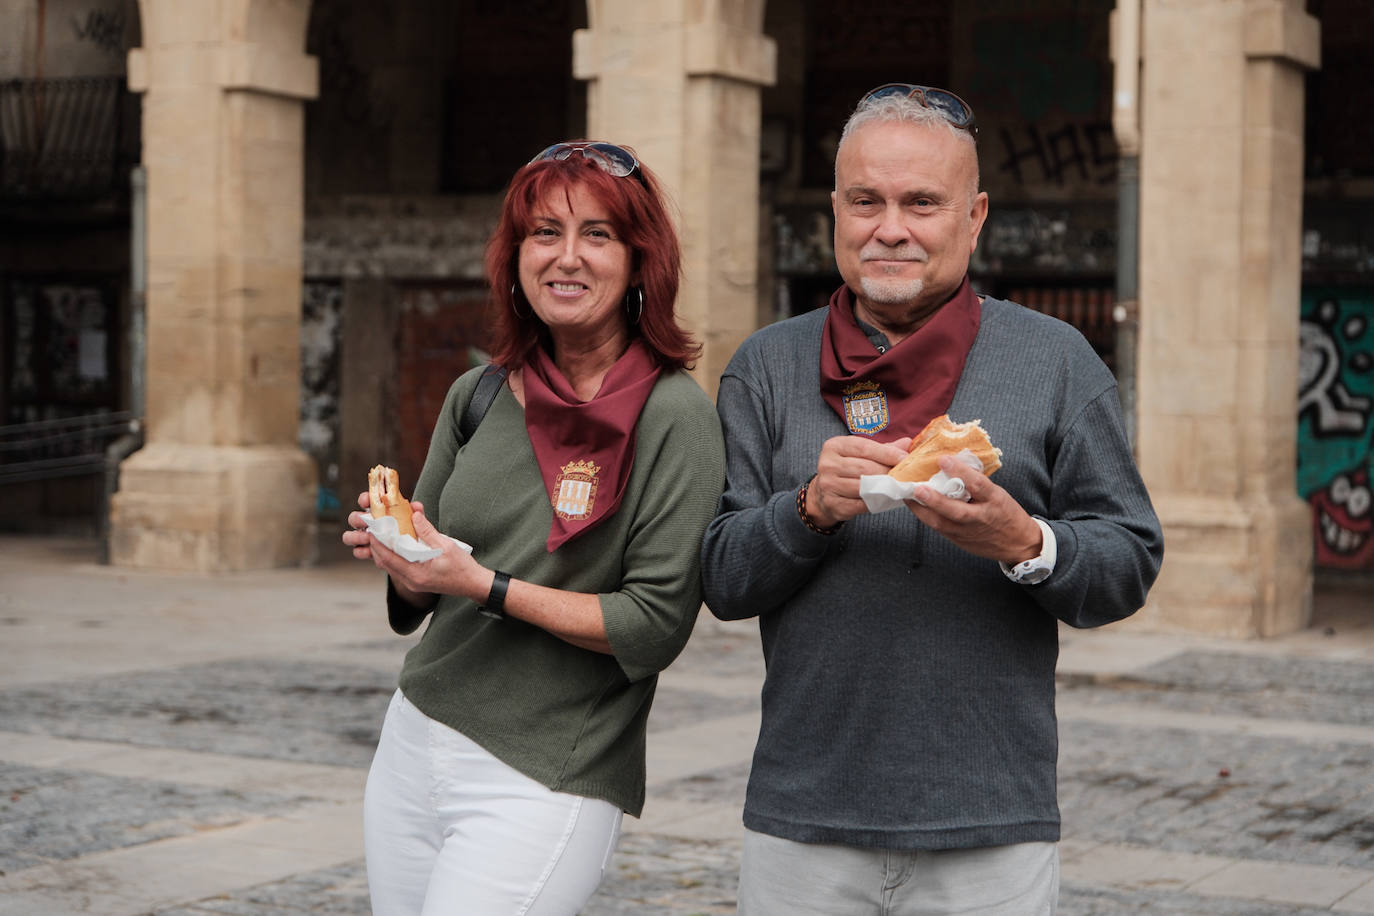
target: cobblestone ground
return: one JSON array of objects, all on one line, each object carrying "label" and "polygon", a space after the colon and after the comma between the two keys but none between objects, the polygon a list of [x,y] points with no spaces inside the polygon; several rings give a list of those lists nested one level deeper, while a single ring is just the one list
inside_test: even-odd
[{"label": "cobblestone ground", "polygon": [[1079,678],[1061,678],[1060,695],[1104,706],[1127,703],[1204,714],[1325,722],[1334,724],[1374,726],[1374,674],[1368,664],[1322,659],[1259,656],[1190,650],[1127,676],[1111,677],[1105,684]]},{"label": "cobblestone ground", "polygon": [[291,761],[368,767],[380,730],[380,725],[396,682],[396,671],[353,665],[305,661],[247,660],[212,663],[111,676],[92,681],[37,685],[0,691],[0,724],[5,730]]},{"label": "cobblestone ground", "polygon": [[[1195,731],[1140,729],[1125,714],[1120,725],[1073,722],[1061,726],[1060,795],[1066,833],[1090,839],[1139,844],[1159,849],[1282,862],[1374,869],[1374,745]],[[1128,677],[1101,684],[1061,683],[1060,698],[1123,709],[1160,708],[1196,714],[1243,717],[1256,722],[1271,720],[1366,726],[1374,721],[1374,667],[1338,661],[1187,652]]]},{"label": "cobblestone ground", "polygon": [[[1374,744],[1318,737],[1272,737],[1229,729],[1171,728],[1136,721],[1142,710],[1363,727],[1374,725],[1374,668],[1367,664],[1315,658],[1262,658],[1239,652],[1185,652],[1123,678],[1063,678],[1060,698],[1084,708],[1120,711],[1120,720],[1066,720],[1061,725],[1060,788],[1066,838],[1181,853],[1374,870]],[[366,768],[404,646],[398,642],[350,647],[376,662],[240,660],[0,689],[0,731]],[[309,802],[300,793],[238,792],[180,784],[174,771],[138,779],[0,763],[0,872],[186,834]],[[734,912],[738,844],[631,831],[624,836],[604,885],[584,911],[587,916],[683,916]],[[368,913],[367,894],[361,861],[163,910],[158,916]],[[1066,916],[1202,916],[1311,916],[1331,910],[1267,905],[1160,889],[1110,890],[1064,883],[1060,912]],[[709,690],[698,681],[694,687],[663,687],[656,701],[652,731],[708,722],[755,708],[756,693]],[[746,678],[760,673],[752,627],[712,629],[690,647],[681,663],[694,677]],[[648,803],[699,802],[742,805],[748,765],[734,764],[653,787]]]},{"label": "cobblestone ground", "polygon": [[300,803],[304,799],[268,793],[246,794],[213,788],[180,784],[170,777],[164,781],[115,777],[72,770],[32,768],[0,762],[0,875],[39,864],[192,833],[196,830],[236,823],[247,813],[280,813]]},{"label": "cobblestone ground", "polygon": [[1292,863],[1374,869],[1374,747],[1337,744],[1317,744],[1259,738],[1182,733],[1156,734],[1148,741],[1129,728],[1070,723],[1062,729],[1060,792],[1065,828],[1079,838],[1147,846],[1163,850]]},{"label": "cobblestone ground", "polygon": [[[619,847],[615,869],[583,912],[583,916],[698,916],[734,913],[737,847],[629,836]],[[370,914],[362,865],[358,864],[318,872],[190,906],[156,911],[156,916],[205,916],[209,914],[240,916],[287,916],[306,913],[333,916]],[[1268,905],[1179,893],[1169,894],[1069,888],[1062,889],[1058,916],[1307,916],[1330,915],[1330,909]]]},{"label": "cobblestone ground", "polygon": [[1094,890],[1070,887],[1062,888],[1058,916],[1306,916],[1331,915],[1331,909],[1268,905],[1246,900],[1230,900],[1214,897],[1204,897],[1183,893],[1156,893]]},{"label": "cobblestone ground", "polygon": [[[670,839],[642,834],[626,834],[619,845],[611,870],[597,894],[582,912],[584,916],[698,916],[734,913],[738,849],[735,844]],[[237,916],[263,916],[267,914],[370,914],[363,865],[359,863],[321,871],[219,898],[201,901],[192,906],[158,910],[155,916],[204,916],[208,914],[233,914]]]}]

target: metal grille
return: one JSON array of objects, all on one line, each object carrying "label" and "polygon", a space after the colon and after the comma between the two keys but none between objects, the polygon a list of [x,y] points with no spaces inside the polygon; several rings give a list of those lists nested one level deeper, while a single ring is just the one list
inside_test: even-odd
[{"label": "metal grille", "polygon": [[99,414],[0,426],[0,484],[65,477],[104,472],[106,465],[106,447],[121,435],[139,431],[140,420],[129,412],[108,412]]},{"label": "metal grille", "polygon": [[1116,328],[1114,290],[1106,287],[1059,287],[1030,286],[1011,288],[1005,298],[1069,323],[1080,331],[1107,365],[1115,369]]},{"label": "metal grille", "polygon": [[50,79],[13,79],[0,82],[0,197],[17,198],[84,197],[106,193],[116,187],[125,122],[123,76]]}]

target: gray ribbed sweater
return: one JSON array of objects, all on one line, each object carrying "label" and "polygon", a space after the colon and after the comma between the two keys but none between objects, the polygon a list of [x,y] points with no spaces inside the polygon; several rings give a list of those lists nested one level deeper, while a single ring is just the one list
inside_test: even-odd
[{"label": "gray ribbed sweater", "polygon": [[1057,536],[1058,557],[1054,575],[1037,587],[1012,584],[992,561],[963,552],[901,510],[857,517],[830,538],[805,529],[795,509],[795,490],[814,473],[822,442],[847,430],[819,395],[819,353],[825,308],[765,328],[744,342],[722,376],[717,403],[726,438],[727,488],[702,548],[706,604],[722,620],[758,616],[768,674],[763,691],[763,721],[749,782],[743,822],[751,829],[799,841],[891,848],[959,848],[1057,839],[1055,671],[1058,621],[1084,628],[1127,617],[1142,605],[1162,560],[1162,533],[1124,437],[1113,377],[1076,329],[1013,303],[989,299],[982,304],[982,323],[949,412],[956,422],[979,418],[1003,452],[1004,467],[993,478],[1029,512],[1048,521]]}]

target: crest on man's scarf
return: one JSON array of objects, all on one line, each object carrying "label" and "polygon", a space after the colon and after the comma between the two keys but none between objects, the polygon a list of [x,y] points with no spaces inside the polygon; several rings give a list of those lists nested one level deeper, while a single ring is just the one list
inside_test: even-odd
[{"label": "crest on man's scarf", "polygon": [[853,434],[872,436],[886,428],[889,422],[888,404],[886,395],[880,386],[874,381],[860,381],[843,389],[843,397],[846,424]]}]

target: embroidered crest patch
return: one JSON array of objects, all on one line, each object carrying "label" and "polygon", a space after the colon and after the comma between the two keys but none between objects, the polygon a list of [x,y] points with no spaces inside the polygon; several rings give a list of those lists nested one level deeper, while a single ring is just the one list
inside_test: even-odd
[{"label": "embroidered crest patch", "polygon": [[843,390],[846,423],[851,433],[871,436],[887,428],[889,421],[889,415],[886,395],[875,381],[861,381],[847,387]]},{"label": "embroidered crest patch", "polygon": [[597,475],[601,469],[590,460],[579,460],[563,465],[557,479],[553,507],[557,516],[565,520],[582,520],[591,516],[598,483]]}]

